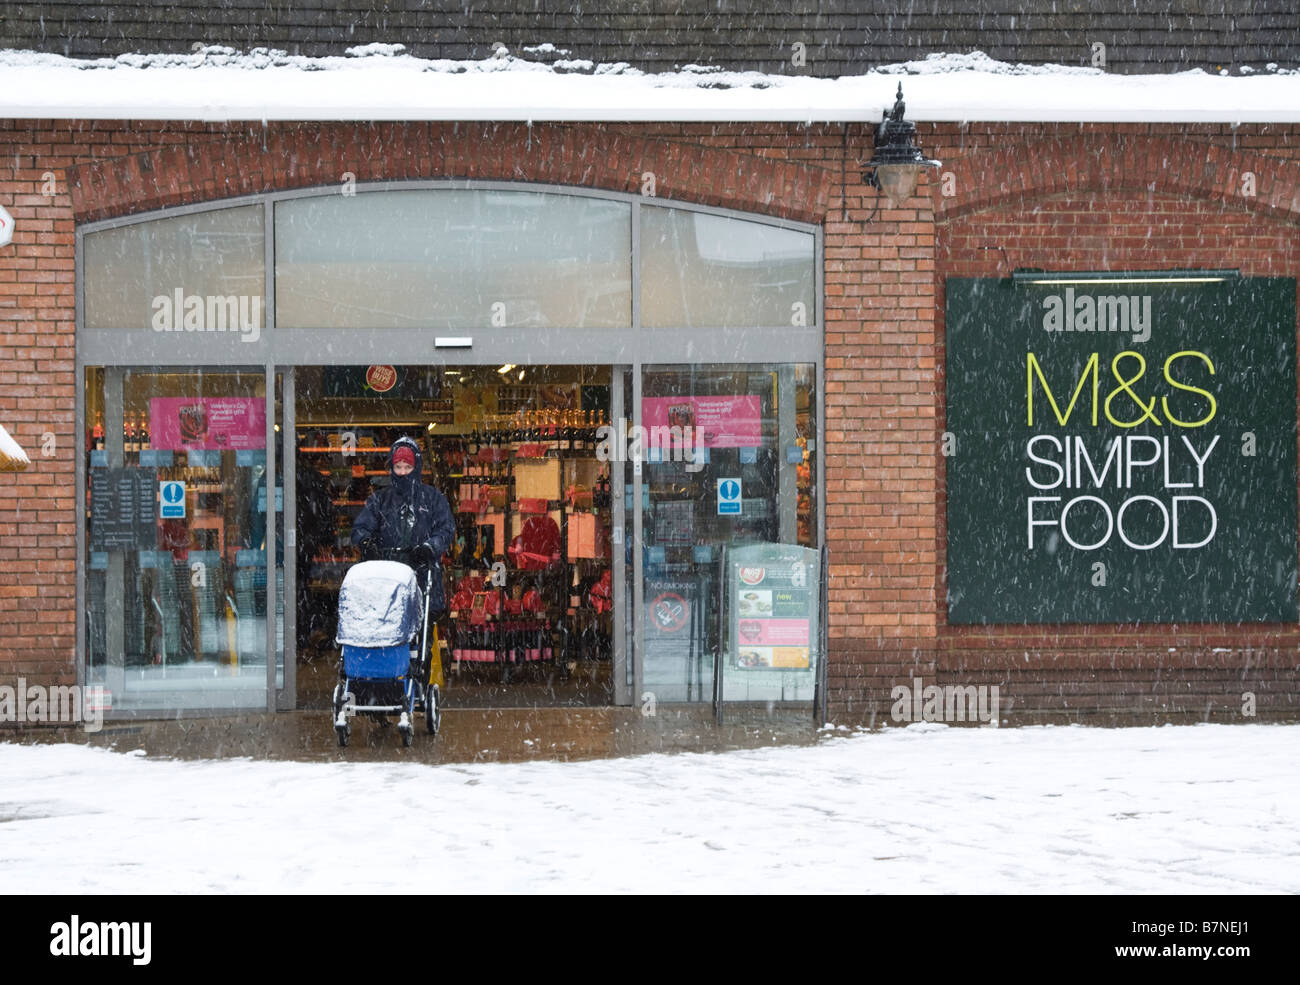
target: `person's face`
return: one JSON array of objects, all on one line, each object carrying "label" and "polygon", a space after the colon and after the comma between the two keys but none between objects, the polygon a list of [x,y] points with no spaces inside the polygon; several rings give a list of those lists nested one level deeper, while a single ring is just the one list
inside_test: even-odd
[{"label": "person's face", "polygon": [[411,463],[405,461],[401,461],[394,464],[393,469],[394,475],[403,476],[410,474],[414,468]]}]

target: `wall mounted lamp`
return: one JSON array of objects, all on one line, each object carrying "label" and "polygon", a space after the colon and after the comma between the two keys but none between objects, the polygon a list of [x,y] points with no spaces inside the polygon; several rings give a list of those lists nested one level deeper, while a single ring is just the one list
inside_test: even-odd
[{"label": "wall mounted lamp", "polygon": [[922,170],[928,167],[939,168],[941,161],[927,159],[914,141],[916,130],[915,124],[904,119],[905,108],[900,81],[893,111],[885,114],[877,129],[873,158],[864,164],[863,181],[883,194],[897,208],[914,193]]}]

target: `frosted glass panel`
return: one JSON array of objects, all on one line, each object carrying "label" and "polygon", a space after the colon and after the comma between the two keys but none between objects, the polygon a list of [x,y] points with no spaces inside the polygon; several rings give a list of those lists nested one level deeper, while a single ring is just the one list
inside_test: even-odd
[{"label": "frosted glass panel", "polygon": [[641,239],[642,321],[646,327],[787,327],[814,324],[814,235],[756,222],[685,210],[642,206],[640,222]]},{"label": "frosted glass panel", "polygon": [[284,328],[434,328],[547,327],[625,328],[631,325],[631,210],[629,204],[565,195],[483,190],[413,190],[287,200],[275,206],[277,326]]},{"label": "frosted glass panel", "polygon": [[235,306],[213,305],[213,312],[240,311],[241,300],[248,315],[262,317],[265,281],[263,208],[259,205],[186,214],[87,233],[84,239],[85,328],[150,330],[158,319],[167,320],[163,327],[182,327],[186,305],[175,303],[178,290],[183,298],[202,297],[202,321],[207,318],[209,299],[236,297]]}]

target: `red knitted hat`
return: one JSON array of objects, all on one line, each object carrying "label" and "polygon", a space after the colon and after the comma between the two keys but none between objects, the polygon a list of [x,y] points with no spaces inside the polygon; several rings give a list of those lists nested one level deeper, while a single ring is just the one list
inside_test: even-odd
[{"label": "red knitted hat", "polygon": [[392,453],[392,464],[395,465],[402,462],[409,464],[414,468],[415,462],[415,457],[413,449],[407,445],[399,445]]}]

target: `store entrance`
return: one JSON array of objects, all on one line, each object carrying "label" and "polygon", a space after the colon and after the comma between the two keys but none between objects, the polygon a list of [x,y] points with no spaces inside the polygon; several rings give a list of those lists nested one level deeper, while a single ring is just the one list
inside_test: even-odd
[{"label": "store entrance", "polygon": [[422,481],[443,493],[450,508],[456,534],[442,560],[444,611],[437,623],[446,707],[592,706],[614,703],[613,579],[611,542],[615,511],[608,464],[597,457],[597,430],[611,419],[611,368],[585,366],[299,366],[294,369],[297,707],[326,707],[334,684],[338,651],[335,641],[338,589],[347,570],[363,558],[352,532],[370,497],[390,484],[389,449],[400,436],[414,439],[422,449]]}]

